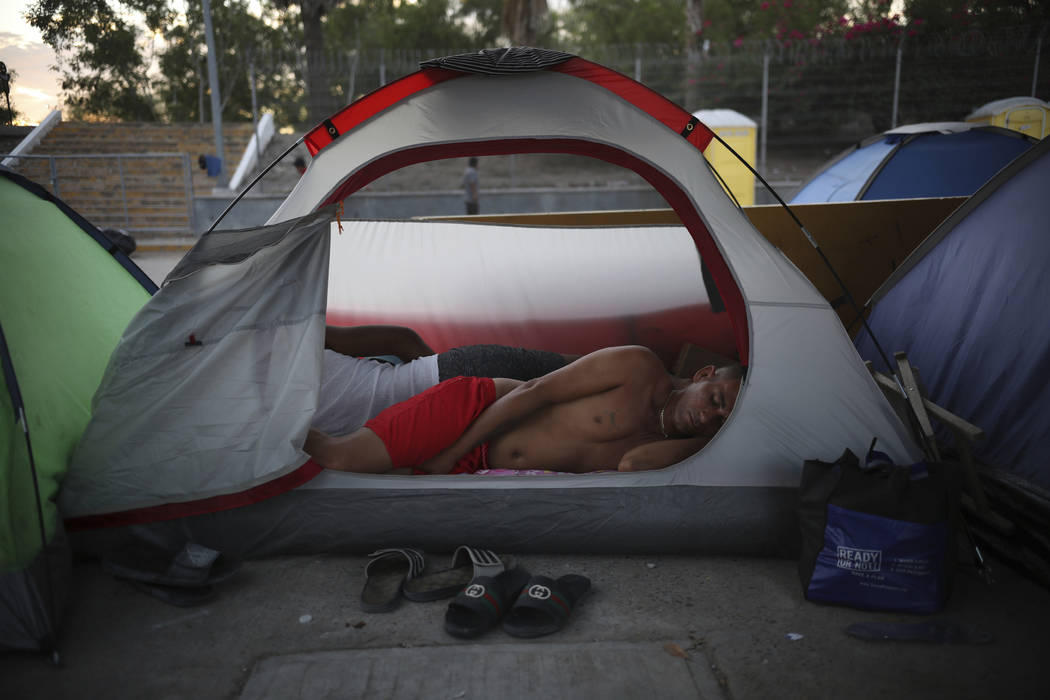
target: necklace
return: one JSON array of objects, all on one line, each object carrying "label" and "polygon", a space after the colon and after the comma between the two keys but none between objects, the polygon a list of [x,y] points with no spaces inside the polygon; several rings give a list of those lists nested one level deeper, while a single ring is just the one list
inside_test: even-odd
[{"label": "necklace", "polygon": [[660,429],[662,434],[665,439],[670,437],[667,432],[665,428],[664,417],[665,411],[670,399],[673,392],[670,392],[658,414],[659,418]]}]

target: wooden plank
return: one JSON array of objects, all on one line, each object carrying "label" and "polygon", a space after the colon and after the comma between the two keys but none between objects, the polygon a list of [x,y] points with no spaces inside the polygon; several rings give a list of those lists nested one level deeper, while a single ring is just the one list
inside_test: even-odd
[{"label": "wooden plank", "polygon": [[[923,406],[935,419],[948,425],[954,430],[959,430],[969,441],[974,442],[985,437],[983,429],[948,411],[923,396]],[[871,362],[866,362],[868,367],[877,383],[885,392],[889,391],[899,397],[900,390],[896,382],[889,376],[871,369]]]},{"label": "wooden plank", "polygon": [[926,449],[934,460],[940,461],[940,456],[930,419],[925,407],[925,397],[919,392],[918,383],[905,353],[899,351],[894,354],[898,369],[898,375],[902,383],[905,394],[914,416],[918,423],[924,445]]},{"label": "wooden plank", "polygon": [[[910,383],[921,400],[922,412],[915,415],[925,418],[927,424],[931,416],[949,427],[953,434],[956,452],[965,486],[966,493],[962,494],[962,504],[966,510],[978,516],[991,527],[1005,535],[1011,534],[1015,527],[1013,523],[992,510],[978,476],[976,462],[973,457],[972,446],[975,441],[984,437],[983,430],[929,400],[922,388],[920,376],[911,369],[905,357],[902,363],[908,371],[908,378],[901,378],[906,390]],[[911,394],[901,395],[901,386],[892,378],[874,369],[870,361],[865,363],[878,385],[900,412],[906,400],[911,398]],[[936,442],[930,426],[930,440],[936,452]],[[905,353],[896,353],[899,357]]]},{"label": "wooden plank", "polygon": [[[791,205],[793,210],[817,242],[859,305],[863,305],[900,263],[946,218],[965,201],[963,197]],[[860,328],[855,311],[842,301],[843,293],[832,274],[782,205],[745,206],[743,210],[757,230],[792,261],[836,309],[842,322],[852,334]],[[681,225],[672,209],[606,211],[435,217],[419,217],[423,220],[467,220],[475,222],[544,226],[632,226],[667,224]]]},{"label": "wooden plank", "polygon": [[[946,217],[966,200],[962,197],[793,205],[793,210],[814,238],[849,290],[857,304],[862,306],[893,271]],[[833,275],[784,209],[778,205],[764,205],[744,209],[756,228],[800,269],[835,309],[851,334],[860,328],[853,308],[840,302],[843,294]]]}]

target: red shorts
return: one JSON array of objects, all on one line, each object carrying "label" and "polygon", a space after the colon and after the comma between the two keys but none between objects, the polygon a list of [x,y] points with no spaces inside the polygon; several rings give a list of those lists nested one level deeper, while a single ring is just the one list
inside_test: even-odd
[{"label": "red shorts", "polygon": [[[453,444],[467,428],[496,398],[495,385],[490,377],[454,377],[438,384],[415,396],[388,408],[366,423],[364,427],[373,431],[383,442],[395,468],[417,467]],[[487,444],[482,444],[460,459],[451,473],[472,473],[487,466]]]}]

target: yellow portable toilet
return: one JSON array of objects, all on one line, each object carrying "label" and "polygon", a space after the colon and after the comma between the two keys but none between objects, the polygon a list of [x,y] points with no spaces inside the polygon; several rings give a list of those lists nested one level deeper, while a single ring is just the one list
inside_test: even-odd
[{"label": "yellow portable toilet", "polygon": [[[756,138],[757,126],[756,122],[742,114],[730,109],[698,110],[692,114],[712,130],[754,168],[756,158]],[[741,206],[749,206],[754,204],[754,175],[731,153],[719,141],[713,140],[705,152],[705,157],[722,178],[731,194]]]},{"label": "yellow portable toilet", "polygon": [[970,113],[964,120],[968,122],[998,126],[1018,131],[1034,138],[1040,139],[1050,134],[1050,103],[1034,97],[1015,97],[994,101],[986,104]]}]

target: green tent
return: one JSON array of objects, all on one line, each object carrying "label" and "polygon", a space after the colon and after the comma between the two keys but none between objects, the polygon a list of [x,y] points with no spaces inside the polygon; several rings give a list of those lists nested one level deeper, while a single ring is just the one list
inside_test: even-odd
[{"label": "green tent", "polygon": [[91,401],[110,355],[128,322],[156,289],[156,285],[99,230],[42,187],[5,168],[0,168],[0,211],[4,217],[0,233],[0,358],[4,370],[0,391],[0,648],[54,651],[72,561],[55,500],[74,447],[89,418]]}]

